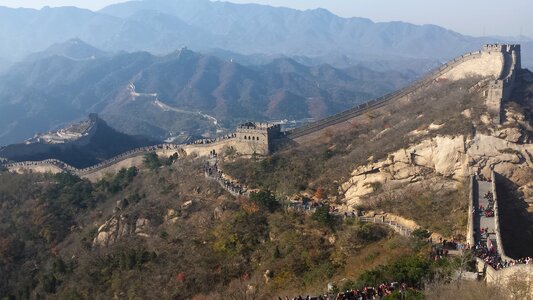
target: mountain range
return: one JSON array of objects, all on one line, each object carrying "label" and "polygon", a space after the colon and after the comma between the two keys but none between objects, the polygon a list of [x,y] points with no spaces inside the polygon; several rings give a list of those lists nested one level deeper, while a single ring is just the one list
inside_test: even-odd
[{"label": "mountain range", "polygon": [[265,65],[253,66],[244,66],[232,61],[194,52],[185,48],[163,56],[156,56],[146,52],[107,54],[77,39],[49,48],[14,66],[0,77],[0,145],[19,142],[32,136],[37,132],[46,131],[83,118],[90,113],[97,113],[113,127],[125,133],[162,139],[180,135],[212,133],[234,126],[236,122],[244,120],[262,120],[320,118],[347,108],[403,86],[417,75],[410,72],[378,72],[362,67],[338,69],[328,65],[307,66],[288,58],[279,58]]},{"label": "mountain range", "polygon": [[[447,60],[455,56],[478,48],[482,43],[504,41],[506,38],[478,38],[467,36],[433,25],[416,25],[400,22],[389,22],[377,23],[364,18],[341,18],[323,9],[303,11],[252,4],[236,4],[225,2],[202,0],[152,0],[148,1],[132,1],[109,6],[97,12],[73,7],[45,8],[40,10],[0,8],[0,37],[3,42],[0,46],[0,57],[14,62],[29,54],[72,38],[79,38],[105,51],[146,51],[157,54],[164,54],[185,46],[202,52],[220,49],[242,54],[301,56],[313,58],[345,57],[345,61],[352,62],[388,60],[400,58]],[[524,62],[528,63],[533,61],[526,46]],[[529,45],[533,44],[530,40],[524,40]]]},{"label": "mountain range", "polygon": [[[363,18],[342,18],[322,9],[303,11],[252,4],[245,5],[205,0],[148,0],[124,2],[95,11],[69,7],[35,9],[16,9],[0,7],[0,90],[0,145],[20,142],[39,132],[56,129],[68,123],[80,120],[90,113],[97,113],[113,127],[127,134],[139,134],[158,139],[187,140],[192,135],[209,136],[233,127],[238,121],[320,118],[340,111],[403,86],[451,57],[479,48],[482,43],[503,41],[505,38],[478,38],[466,36],[434,25],[416,25],[400,22],[377,23]],[[527,47],[533,44],[532,39],[520,38],[512,42],[523,41],[523,66],[531,65],[533,58]]]}]

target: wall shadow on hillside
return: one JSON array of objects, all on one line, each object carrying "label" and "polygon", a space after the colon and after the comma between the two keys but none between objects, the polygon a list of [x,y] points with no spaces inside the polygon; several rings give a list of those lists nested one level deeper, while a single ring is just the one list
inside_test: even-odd
[{"label": "wall shadow on hillside", "polygon": [[527,212],[528,205],[524,200],[518,189],[517,185],[508,179],[500,175],[497,175],[497,187],[500,222],[502,241],[507,256],[514,258],[520,258],[529,256],[533,256],[533,214]]}]

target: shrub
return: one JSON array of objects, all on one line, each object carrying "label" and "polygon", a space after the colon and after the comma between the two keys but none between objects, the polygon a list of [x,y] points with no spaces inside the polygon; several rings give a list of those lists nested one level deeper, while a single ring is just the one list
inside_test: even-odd
[{"label": "shrub", "polygon": [[272,213],[279,209],[281,206],[279,202],[271,192],[267,190],[262,190],[259,192],[250,194],[250,199],[251,201],[256,203],[265,209]]},{"label": "shrub", "polygon": [[330,214],[330,206],[328,205],[323,205],[325,206],[318,207],[314,213],[312,217],[313,219],[314,220],[320,223],[329,227],[333,226],[335,222],[334,216]]},{"label": "shrub", "polygon": [[390,265],[380,266],[372,270],[366,271],[360,275],[359,279],[360,285],[376,285],[382,282],[403,282],[412,287],[421,287],[424,280],[427,279],[432,279],[434,272],[431,267],[432,267],[431,262],[418,256],[407,256]]},{"label": "shrub", "polygon": [[161,162],[159,159],[159,158],[155,152],[151,152],[146,154],[145,153],[143,163],[145,167],[151,170],[156,170],[162,166]]},{"label": "shrub", "polygon": [[110,179],[103,179],[97,183],[97,187],[103,188],[105,190],[112,193],[117,193],[121,191],[130,184],[133,180],[138,174],[138,169],[135,167],[131,167],[127,169],[123,168],[114,176]]},{"label": "shrub", "polygon": [[412,232],[412,236],[418,239],[424,240],[422,239],[428,239],[431,235],[431,234],[428,230],[421,228],[417,228]]},{"label": "shrub", "polygon": [[386,237],[388,234],[387,230],[383,227],[375,224],[367,223],[359,227],[355,232],[356,238],[361,241],[364,242],[372,242],[380,240]]}]

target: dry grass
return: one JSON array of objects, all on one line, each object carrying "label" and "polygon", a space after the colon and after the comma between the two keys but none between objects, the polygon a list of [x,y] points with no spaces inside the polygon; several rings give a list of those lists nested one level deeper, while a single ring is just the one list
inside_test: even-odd
[{"label": "dry grass", "polygon": [[[373,161],[386,158],[388,154],[431,137],[439,135],[472,135],[474,131],[472,120],[463,116],[461,112],[468,108],[473,110],[473,119],[483,111],[483,100],[480,95],[468,93],[468,87],[473,85],[480,78],[473,78],[455,82],[436,85],[415,96],[408,102],[391,103],[370,118],[365,115],[363,120],[348,131],[339,133],[331,132],[318,144],[293,146],[279,152],[271,157],[258,161],[247,161],[239,158],[224,165],[228,173],[251,186],[269,188],[283,195],[289,195],[308,188],[315,189],[321,186],[330,195],[338,193],[338,185],[347,180],[352,170],[360,165],[366,164],[371,156]],[[430,131],[428,135],[413,136],[408,133],[432,123],[444,125],[440,128]],[[484,125],[476,123],[476,130],[481,130]]]},{"label": "dry grass", "polygon": [[343,278],[358,278],[364,271],[372,269],[380,265],[387,265],[397,260],[402,257],[413,254],[413,250],[408,239],[398,236],[393,236],[388,239],[377,242],[366,247],[357,252],[355,255],[348,257],[342,275],[336,276],[339,281]]},{"label": "dry grass", "polygon": [[432,232],[436,232],[448,237],[454,237],[461,239],[466,231],[468,202],[468,191],[469,187],[466,182],[460,184],[450,181],[453,184],[457,185],[457,189],[437,190],[428,182],[399,189],[383,191],[372,200],[368,199],[368,208],[375,210],[382,210],[396,214],[415,221],[421,226]]}]

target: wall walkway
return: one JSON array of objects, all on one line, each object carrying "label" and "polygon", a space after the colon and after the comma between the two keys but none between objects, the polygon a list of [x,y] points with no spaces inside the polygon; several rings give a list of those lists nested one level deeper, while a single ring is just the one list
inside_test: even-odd
[{"label": "wall walkway", "polygon": [[[496,185],[498,173],[492,172],[491,177],[492,181],[479,181],[473,176],[471,179],[471,186],[469,206],[471,209],[469,216],[469,226],[467,239],[474,240],[475,245],[482,245],[487,247],[496,249],[494,256],[499,256],[504,263],[511,262],[516,260],[507,256],[505,252],[505,248],[501,238],[500,223]],[[525,280],[528,284],[533,284],[533,264],[519,264],[497,268],[478,257],[476,259],[478,272],[482,275],[487,283],[497,284],[501,286],[517,280]],[[490,217],[480,215],[480,205],[487,207],[491,207],[491,197],[485,197],[488,193],[492,193],[494,216]],[[481,235],[481,228],[488,228],[488,234]]]}]

